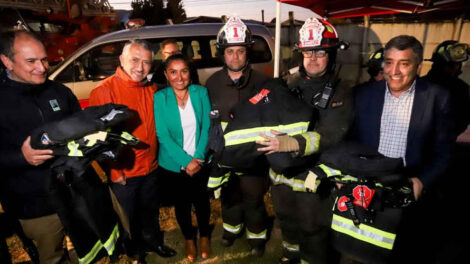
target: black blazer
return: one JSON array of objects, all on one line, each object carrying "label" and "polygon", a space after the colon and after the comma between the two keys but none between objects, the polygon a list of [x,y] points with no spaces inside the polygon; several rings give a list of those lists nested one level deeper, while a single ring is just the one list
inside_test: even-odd
[{"label": "black blazer", "polygon": [[[416,84],[413,104],[408,133],[406,154],[405,157],[408,177],[417,177],[421,180],[425,187],[427,187],[444,173],[450,162],[452,145],[456,138],[453,128],[453,116],[450,105],[450,95],[448,91],[436,84],[431,83],[423,79],[418,78]],[[381,117],[383,108],[386,85],[384,80],[379,82],[368,83],[363,86],[358,88],[355,95],[355,119],[353,127],[353,138],[363,144],[374,147],[378,149],[380,137]]]}]

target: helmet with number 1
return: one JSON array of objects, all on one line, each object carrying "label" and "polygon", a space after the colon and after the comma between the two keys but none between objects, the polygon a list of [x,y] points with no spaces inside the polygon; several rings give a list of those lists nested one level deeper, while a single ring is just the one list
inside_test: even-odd
[{"label": "helmet with number 1", "polygon": [[224,26],[220,30],[217,36],[216,48],[220,49],[224,49],[230,46],[250,46],[254,44],[254,40],[252,38],[252,34],[248,27],[239,19],[241,18],[234,16],[236,17],[230,17]]},{"label": "helmet with number 1", "polygon": [[323,19],[309,18],[305,22],[301,29],[299,31],[299,42],[295,44],[295,49],[300,51],[301,50],[330,49],[342,48],[342,44],[339,40],[338,35],[336,30],[332,24]]}]

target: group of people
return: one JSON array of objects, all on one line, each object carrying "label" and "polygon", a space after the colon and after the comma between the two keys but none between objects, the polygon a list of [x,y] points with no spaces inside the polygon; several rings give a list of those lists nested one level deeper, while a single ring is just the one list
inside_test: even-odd
[{"label": "group of people", "polygon": [[[200,255],[204,260],[211,255],[210,231],[210,195],[207,188],[213,162],[206,146],[210,139],[210,112],[217,109],[223,129],[233,118],[232,108],[258,94],[269,77],[250,68],[249,60],[251,48],[255,42],[248,27],[239,18],[233,17],[220,29],[215,45],[225,66],[209,78],[204,87],[198,84],[197,74],[191,62],[182,55],[175,40],[167,40],[162,43],[163,64],[153,75],[152,82],[147,79],[152,67],[154,52],[145,40],[131,40],[124,46],[116,72],[92,91],[89,102],[92,107],[109,103],[125,105],[135,113],[125,124],[125,129],[144,143],[145,147],[124,149],[117,160],[100,164],[109,175],[111,188],[129,221],[130,231],[125,248],[129,254],[144,262],[145,252],[152,251],[163,257],[173,257],[177,252],[166,245],[158,223],[160,204],[170,195],[175,207],[176,218],[185,240],[186,258],[193,262]],[[337,79],[336,57],[343,46],[333,25],[322,19],[311,18],[307,20],[299,33],[299,40],[295,48],[303,58],[297,70],[284,76],[286,89],[311,108],[315,119],[308,131],[299,136],[290,136],[276,131],[258,136],[259,151],[268,154],[288,151],[293,156],[309,157],[309,167],[317,163],[321,153],[345,141],[355,141],[378,150],[384,156],[403,159],[417,204],[406,211],[406,224],[399,233],[393,256],[395,263],[415,263],[426,252],[425,239],[416,235],[426,233],[421,224],[429,213],[426,196],[430,196],[451,162],[452,148],[458,135],[468,125],[466,110],[469,106],[468,86],[457,78],[463,61],[468,60],[468,47],[456,42],[443,43],[433,55],[433,68],[425,79],[418,76],[423,60],[423,46],[412,36],[401,35],[390,40],[376,59],[382,60],[372,73],[383,76],[351,89]],[[0,78],[0,166],[3,172],[0,187],[0,197],[4,210],[18,218],[27,237],[36,241],[41,263],[58,263],[64,258],[62,244],[64,231],[48,194],[49,164],[54,157],[51,150],[32,149],[30,142],[31,132],[42,124],[61,119],[81,110],[78,101],[69,89],[47,78],[48,63],[44,46],[33,33],[18,31],[3,35],[0,57],[7,70]],[[248,170],[230,170],[230,180],[221,189],[223,230],[222,245],[228,248],[245,232],[253,256],[263,256],[269,233],[264,197],[270,186],[276,216],[280,221],[283,253],[279,264],[308,263],[335,263],[339,257],[330,243],[331,209],[335,201],[334,190],[327,196],[296,190],[295,183],[305,181],[305,173],[277,174],[264,166]],[[455,70],[446,71],[460,87],[459,93],[455,95],[448,79],[438,77],[444,72],[444,64]],[[194,205],[198,229],[193,228],[191,213]],[[463,47],[464,55],[451,50]]]}]

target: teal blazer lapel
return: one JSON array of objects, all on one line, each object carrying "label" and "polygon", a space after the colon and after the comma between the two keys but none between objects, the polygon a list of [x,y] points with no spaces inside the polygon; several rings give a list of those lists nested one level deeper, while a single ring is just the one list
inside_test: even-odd
[{"label": "teal blazer lapel", "polygon": [[176,98],[172,88],[168,87],[165,91],[166,92],[165,97],[165,106],[167,110],[168,108],[166,119],[168,123],[168,127],[172,134],[174,133],[173,137],[176,141],[179,146],[183,146],[183,133],[181,125],[181,119]]}]

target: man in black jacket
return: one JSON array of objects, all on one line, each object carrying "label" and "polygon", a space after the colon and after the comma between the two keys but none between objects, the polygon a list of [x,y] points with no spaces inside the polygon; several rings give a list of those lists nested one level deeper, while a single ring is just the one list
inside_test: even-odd
[{"label": "man in black jacket", "polygon": [[32,131],[45,123],[59,120],[81,110],[76,98],[69,89],[62,85],[47,79],[48,62],[44,46],[38,38],[31,33],[23,31],[5,33],[1,40],[0,58],[7,70],[0,78],[0,168],[2,172],[0,187],[1,200],[5,211],[13,215],[19,219],[26,235],[37,242],[41,263],[58,263],[63,255],[62,241],[64,236],[62,225],[51,204],[48,189],[48,183],[50,172],[48,162],[52,157],[52,150],[40,150],[31,148],[30,137]]}]

